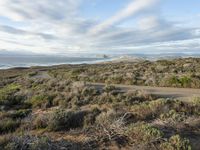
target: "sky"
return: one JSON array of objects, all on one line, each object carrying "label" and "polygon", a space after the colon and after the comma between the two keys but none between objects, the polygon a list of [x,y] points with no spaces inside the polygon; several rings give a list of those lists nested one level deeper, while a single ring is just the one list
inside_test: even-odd
[{"label": "sky", "polygon": [[41,53],[42,54],[61,54],[84,53],[92,53],[113,54],[120,53],[124,54],[133,53],[147,53],[151,54],[156,53],[200,53],[200,0],[55,0],[6,0],[0,0],[0,50]]}]

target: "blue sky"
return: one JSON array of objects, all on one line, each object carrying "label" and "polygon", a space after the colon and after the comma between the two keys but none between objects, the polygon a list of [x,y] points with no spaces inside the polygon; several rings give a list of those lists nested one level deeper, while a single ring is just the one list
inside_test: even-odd
[{"label": "blue sky", "polygon": [[191,1],[187,0],[55,0],[36,0],[32,1],[22,0],[4,0],[0,2],[0,50],[42,53],[44,54],[85,53],[171,53],[178,53],[182,52],[189,53],[199,53],[200,47],[200,0],[194,0]]}]

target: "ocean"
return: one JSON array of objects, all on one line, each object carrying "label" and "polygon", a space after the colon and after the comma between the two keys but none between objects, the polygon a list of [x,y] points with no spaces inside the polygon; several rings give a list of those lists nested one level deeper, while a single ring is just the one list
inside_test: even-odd
[{"label": "ocean", "polygon": [[159,59],[168,59],[168,60],[177,58],[196,57],[200,58],[200,54],[187,54],[171,53],[173,54],[167,53],[169,54],[122,54],[108,55],[110,56],[104,55],[93,55],[79,56],[73,55],[73,57],[56,55],[55,56],[39,55],[31,55],[33,56],[27,55],[22,56],[18,55],[1,55],[0,53],[0,69],[5,69],[18,67],[22,67],[41,66],[49,66],[65,64],[91,64],[101,62],[117,60],[135,60],[139,59],[144,60],[148,60],[155,61]]},{"label": "ocean", "polygon": [[48,66],[66,64],[90,64],[94,63],[103,62],[109,59],[104,58],[89,57],[79,57],[55,56],[0,56],[0,69],[5,69],[19,67],[23,67],[40,66]]}]

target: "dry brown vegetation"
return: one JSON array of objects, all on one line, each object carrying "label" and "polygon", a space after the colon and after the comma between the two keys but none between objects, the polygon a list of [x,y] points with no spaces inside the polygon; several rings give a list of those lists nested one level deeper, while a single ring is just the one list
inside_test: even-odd
[{"label": "dry brown vegetation", "polygon": [[[183,101],[170,98],[163,98],[147,94],[141,91],[122,91],[113,86],[108,85],[103,88],[98,88],[87,85],[84,81],[146,85],[147,81],[155,75],[155,81],[147,83],[148,85],[186,87],[198,87],[200,69],[199,64],[200,59],[179,59],[181,60],[150,62],[106,64],[98,65],[71,65],[51,67],[44,67],[25,69],[13,69],[0,71],[0,149],[16,150],[17,149],[28,150],[26,149],[34,150],[41,149],[45,150],[54,149],[119,149],[142,149],[181,150],[199,149],[200,133],[200,98],[193,98],[189,101]],[[178,80],[174,78],[169,80],[165,80],[172,76],[176,76]]]},{"label": "dry brown vegetation", "polygon": [[153,62],[149,61],[134,62],[110,63],[105,64],[83,65],[78,65],[74,67],[69,66],[65,66],[65,68],[53,69],[48,72],[52,75],[57,78],[65,78],[70,79],[74,81],[86,81],[113,84],[139,85],[157,86],[166,87],[175,87],[200,88],[200,58],[187,58],[185,59],[165,60],[161,60]]}]

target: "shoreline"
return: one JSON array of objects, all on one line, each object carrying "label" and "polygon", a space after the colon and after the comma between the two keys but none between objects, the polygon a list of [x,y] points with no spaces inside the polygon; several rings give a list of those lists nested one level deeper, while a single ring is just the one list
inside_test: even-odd
[{"label": "shoreline", "polygon": [[77,62],[61,63],[57,63],[41,64],[37,63],[39,64],[25,65],[10,66],[10,67],[5,65],[1,65],[6,67],[0,67],[0,70],[17,69],[15,68],[25,68],[29,69],[27,68],[42,67],[52,67],[56,66],[69,65],[80,65],[87,64],[85,65],[89,64],[87,65],[94,64],[99,64],[107,62],[112,62],[112,59],[106,59],[108,60],[103,60],[87,61]]},{"label": "shoreline", "polygon": [[8,65],[1,65],[0,63],[0,70],[18,69],[27,69],[41,67],[51,67],[67,65],[80,65],[103,64],[121,63],[136,63],[146,61],[155,62],[161,60],[166,60],[171,61],[179,59],[196,58],[200,58],[200,57],[191,56],[181,57],[183,56],[169,58],[167,57],[151,58],[147,58],[131,56],[123,56],[119,57],[116,57],[104,59],[97,60],[91,61],[85,61],[75,62],[57,63],[50,63],[44,64],[34,63],[27,65],[24,64],[20,65],[12,65],[14,66]]}]

